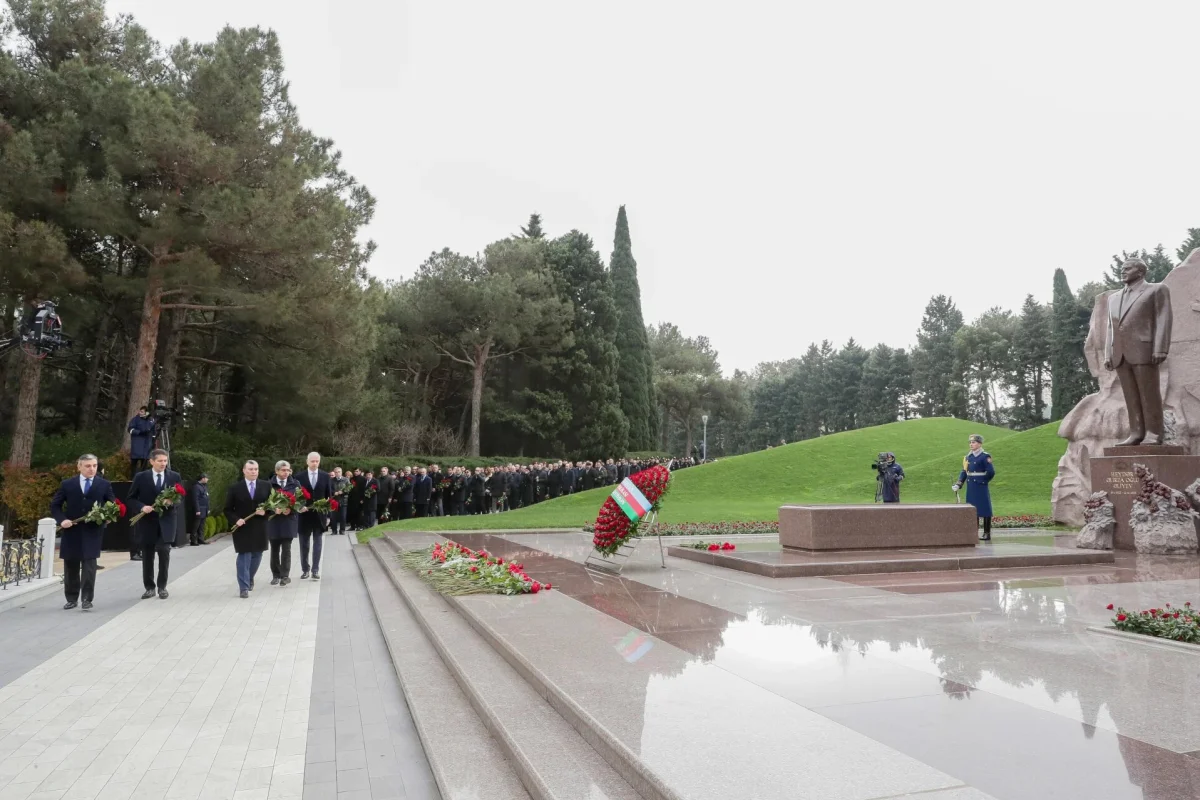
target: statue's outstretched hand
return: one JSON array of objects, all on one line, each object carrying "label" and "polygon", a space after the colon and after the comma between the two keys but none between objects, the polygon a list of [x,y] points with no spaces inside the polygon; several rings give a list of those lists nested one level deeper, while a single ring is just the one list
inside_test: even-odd
[{"label": "statue's outstretched hand", "polygon": [[1167,357],[1167,353],[1152,353],[1152,363],[1156,365],[1163,363]]}]

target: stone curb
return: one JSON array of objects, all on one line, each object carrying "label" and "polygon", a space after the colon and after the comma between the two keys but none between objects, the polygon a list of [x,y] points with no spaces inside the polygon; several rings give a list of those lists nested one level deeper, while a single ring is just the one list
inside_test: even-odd
[{"label": "stone curb", "polygon": [[26,603],[33,601],[57,592],[61,592],[64,586],[61,575],[56,575],[52,578],[36,580],[45,584],[37,588],[10,595],[14,586],[7,590],[0,590],[0,613],[9,610],[20,607]]},{"label": "stone curb", "polygon": [[1118,630],[1112,627],[1087,627],[1086,630],[1091,633],[1128,641],[1148,646],[1196,655],[1200,655],[1200,644],[1189,643]]}]

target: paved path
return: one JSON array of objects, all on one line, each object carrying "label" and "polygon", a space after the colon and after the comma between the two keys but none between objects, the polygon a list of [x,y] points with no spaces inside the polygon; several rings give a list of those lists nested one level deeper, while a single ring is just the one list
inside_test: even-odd
[{"label": "paved path", "polygon": [[304,800],[391,800],[434,800],[439,794],[352,552],[350,536],[332,536],[325,539],[320,601],[304,781]]},{"label": "paved path", "polygon": [[[0,616],[0,800],[123,800],[131,797],[170,800],[266,800],[322,796],[350,800],[374,797],[437,797],[422,784],[428,772],[400,694],[345,538],[329,538],[329,562],[321,583],[294,579],[290,587],[271,587],[265,564],[251,599],[239,599],[234,578],[234,552],[226,545],[176,550],[169,600],[140,600],[140,571],[135,563],[100,572],[94,612],[63,612],[57,593]],[[333,795],[327,781],[305,780],[325,775],[334,764]],[[323,729],[333,733],[332,759],[314,760],[330,752]]]}]

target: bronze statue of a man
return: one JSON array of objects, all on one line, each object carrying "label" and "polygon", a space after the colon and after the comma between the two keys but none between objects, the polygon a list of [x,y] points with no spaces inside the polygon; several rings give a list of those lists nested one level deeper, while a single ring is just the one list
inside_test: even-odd
[{"label": "bronze statue of a man", "polygon": [[1116,369],[1125,400],[1131,434],[1117,446],[1163,443],[1163,404],[1159,381],[1159,365],[1167,358],[1171,338],[1172,316],[1169,290],[1163,283],[1146,283],[1147,264],[1140,259],[1134,258],[1124,262],[1122,269],[1124,288],[1108,293],[1108,336],[1105,352],[1105,367],[1110,370]]}]

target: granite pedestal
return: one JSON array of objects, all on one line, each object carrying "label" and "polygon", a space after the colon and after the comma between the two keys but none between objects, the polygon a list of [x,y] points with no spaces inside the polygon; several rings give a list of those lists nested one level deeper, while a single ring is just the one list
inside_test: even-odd
[{"label": "granite pedestal", "polygon": [[875,504],[871,505],[786,505],[779,508],[779,542],[785,548],[812,551],[857,550],[897,548],[970,547],[977,541],[977,517],[975,507],[965,504],[941,505]]},{"label": "granite pedestal", "polygon": [[1200,456],[1188,455],[1185,447],[1172,445],[1107,446],[1103,451],[1103,455],[1090,458],[1092,492],[1105,491],[1114,507],[1115,527],[1113,541],[1114,550],[1135,550],[1133,535],[1129,523],[1133,502],[1140,490],[1140,484],[1134,473],[1134,464],[1140,463],[1148,467],[1159,481],[1181,491],[1200,477]]}]

